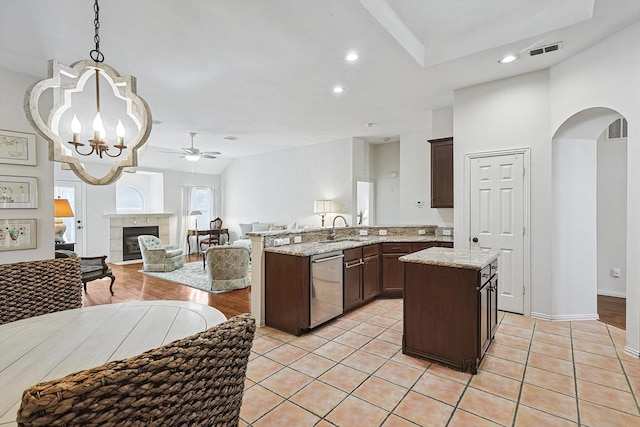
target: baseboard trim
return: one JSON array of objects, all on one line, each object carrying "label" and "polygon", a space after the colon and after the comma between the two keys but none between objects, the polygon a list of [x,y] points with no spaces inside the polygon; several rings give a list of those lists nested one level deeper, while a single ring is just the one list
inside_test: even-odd
[{"label": "baseboard trim", "polygon": [[117,262],[113,262],[112,264],[119,265],[123,265],[138,264],[142,264],[143,262],[143,260],[141,259],[137,259],[135,260],[121,261]]},{"label": "baseboard trim", "polygon": [[533,318],[550,321],[573,321],[594,320],[598,320],[599,318],[598,314],[587,314],[565,315],[552,315],[541,313],[532,312],[531,317]]},{"label": "baseboard trim", "polygon": [[625,345],[624,350],[625,353],[637,358],[640,358],[640,351],[636,349],[633,349]]},{"label": "baseboard trim", "polygon": [[621,298],[626,298],[626,293],[624,292],[620,292],[604,290],[598,290],[597,295],[607,296]]}]

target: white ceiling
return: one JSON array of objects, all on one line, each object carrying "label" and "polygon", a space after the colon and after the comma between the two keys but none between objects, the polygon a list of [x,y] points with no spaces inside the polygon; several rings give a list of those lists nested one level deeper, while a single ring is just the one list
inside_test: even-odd
[{"label": "white ceiling", "polygon": [[[546,68],[557,63],[629,25],[640,20],[640,0],[238,0],[103,0],[100,5],[101,47],[106,63],[123,73],[137,76],[138,92],[150,105],[154,119],[163,122],[153,128],[147,151],[139,158],[142,166],[219,174],[233,158],[346,138],[361,137],[378,141],[427,126],[431,110],[453,105],[453,89]],[[0,0],[0,65],[1,69],[46,78],[47,60],[55,59],[67,65],[87,57],[93,47],[93,6],[90,0]],[[157,151],[189,146],[189,131],[198,132],[194,145],[202,150],[223,152],[217,160],[201,160],[194,165]],[[562,50],[535,57],[526,56],[530,48],[562,41]],[[508,53],[519,53],[522,59],[510,64],[498,64],[498,59]],[[359,52],[360,60],[348,64],[343,57],[351,50]],[[345,93],[338,95],[331,92],[334,85],[344,85]],[[228,135],[240,138],[233,143],[224,139]]]}]

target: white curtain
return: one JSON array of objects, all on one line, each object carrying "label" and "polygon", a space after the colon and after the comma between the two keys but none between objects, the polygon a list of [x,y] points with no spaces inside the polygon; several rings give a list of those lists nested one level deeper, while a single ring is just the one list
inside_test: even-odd
[{"label": "white curtain", "polygon": [[[191,228],[189,212],[191,211],[191,204],[192,186],[182,186],[182,203],[181,218],[179,218],[178,223],[182,224],[179,238],[185,254],[188,254],[187,241],[187,229]],[[197,247],[197,238],[192,238],[193,242],[190,249]]]}]

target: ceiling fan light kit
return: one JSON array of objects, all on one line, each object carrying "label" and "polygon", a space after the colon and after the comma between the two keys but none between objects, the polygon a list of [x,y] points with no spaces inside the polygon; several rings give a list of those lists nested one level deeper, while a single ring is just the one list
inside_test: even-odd
[{"label": "ceiling fan light kit", "polygon": [[[94,34],[95,49],[90,52],[91,60],[78,61],[67,67],[53,60],[49,61],[49,77],[36,83],[28,89],[25,95],[25,111],[27,118],[36,131],[49,142],[49,160],[61,162],[63,169],[70,169],[84,182],[95,185],[108,185],[118,180],[123,171],[134,172],[138,162],[138,151],[144,147],[150,134],[152,126],[152,119],[149,106],[138,94],[135,76],[122,76],[114,69],[104,63],[104,56],[99,47],[99,9],[98,0],[94,0]],[[87,157],[93,154],[101,159],[109,157],[116,158],[108,172],[103,177],[94,177],[84,166],[77,155]],[[91,119],[86,115],[91,112],[87,100],[95,99],[95,114],[87,143],[81,142],[82,122]],[[54,105],[50,111],[41,113],[39,103],[41,96],[51,91],[53,95]],[[101,103],[100,90],[101,83],[107,82],[107,95],[111,95],[107,103]],[[105,122],[112,130],[115,125],[116,144],[110,147]],[[126,127],[132,130],[136,128],[137,133],[125,143]],[[95,82],[95,93],[89,89],[92,85],[85,84],[92,78]],[[126,158],[119,157],[126,152]]]}]

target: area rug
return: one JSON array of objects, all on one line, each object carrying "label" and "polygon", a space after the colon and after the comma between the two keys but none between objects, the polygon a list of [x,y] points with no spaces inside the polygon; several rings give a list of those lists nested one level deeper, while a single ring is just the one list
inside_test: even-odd
[{"label": "area rug", "polygon": [[[139,271],[145,274],[185,285],[197,289],[212,293],[220,293],[220,291],[212,291],[208,288],[207,277],[207,273],[203,266],[202,261],[197,261],[195,262],[186,263],[183,267],[170,272],[145,272],[141,270]],[[249,275],[251,270],[251,265],[249,268]]]}]

